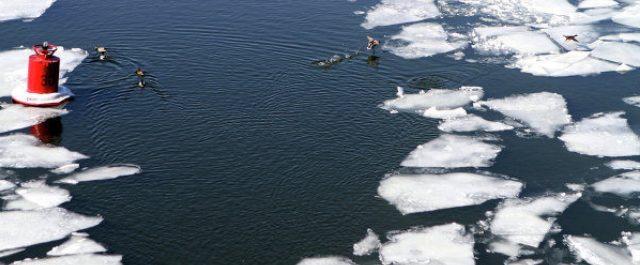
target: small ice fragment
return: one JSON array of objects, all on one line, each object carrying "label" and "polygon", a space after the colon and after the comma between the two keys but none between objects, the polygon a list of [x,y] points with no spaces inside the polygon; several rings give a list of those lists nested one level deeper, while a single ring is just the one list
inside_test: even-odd
[{"label": "small ice fragment", "polygon": [[626,7],[620,12],[616,14],[612,17],[612,20],[617,23],[632,27],[640,28],[640,16],[637,15],[640,14],[640,4],[638,3],[637,3]]},{"label": "small ice fragment", "polygon": [[620,68],[620,64],[597,59],[590,57],[590,52],[586,51],[581,51],[573,50],[568,53],[533,56],[529,56],[518,59],[513,65],[515,68],[519,68],[523,72],[532,74],[538,76],[551,76],[555,77],[570,76],[583,76],[616,71]]},{"label": "small ice fragment", "polygon": [[45,13],[45,11],[57,0],[2,0],[0,3],[0,22],[11,20],[21,19],[27,21],[32,20],[39,17]]},{"label": "small ice fragment", "polygon": [[605,157],[618,157],[625,156],[640,155],[640,139],[630,128],[626,119],[621,117],[625,112],[613,112],[611,113],[599,113],[568,126],[564,130],[563,135],[558,138],[565,142],[566,148],[570,151],[586,155]]},{"label": "small ice fragment", "polygon": [[450,168],[473,167],[490,167],[493,163],[493,159],[501,152],[501,147],[497,145],[486,143],[481,139],[467,136],[443,135],[435,139],[420,146],[410,153],[401,165],[405,167],[435,167]]},{"label": "small ice fragment", "polygon": [[298,263],[297,265],[356,265],[354,262],[347,258],[338,256],[326,256],[324,257],[319,257],[305,258]]},{"label": "small ice fragment", "polygon": [[543,260],[525,259],[521,259],[523,260],[508,261],[504,264],[507,265],[538,265],[543,263]]},{"label": "small ice fragment", "polygon": [[20,134],[14,134],[0,137],[0,167],[21,168],[35,168],[39,167],[46,168],[54,168],[74,162],[74,161],[87,158],[87,157],[79,153],[70,151],[62,147],[57,147],[41,144],[38,139],[30,135]]},{"label": "small ice fragment", "polygon": [[471,132],[475,131],[494,132],[500,131],[511,130],[515,127],[499,122],[489,121],[475,115],[471,114],[468,115],[451,119],[447,119],[441,123],[438,127],[441,131],[448,132]]},{"label": "small ice fragment", "polygon": [[640,46],[629,43],[609,42],[602,42],[595,47],[591,53],[593,57],[609,61],[616,62],[629,65],[635,67],[640,67]]},{"label": "small ice fragment", "polygon": [[105,247],[100,244],[89,238],[87,233],[73,233],[71,237],[67,241],[60,245],[52,248],[47,254],[49,256],[61,256],[70,255],[85,254],[98,253],[108,251]]},{"label": "small ice fragment", "polygon": [[42,208],[50,208],[55,207],[63,203],[70,201],[71,197],[68,191],[64,189],[58,187],[50,186],[46,185],[45,180],[39,181],[34,181],[22,183],[20,188],[16,189],[16,194],[20,195],[24,199],[32,203],[36,204]]},{"label": "small ice fragment", "polygon": [[123,165],[112,165],[94,168],[82,171],[57,181],[58,183],[75,184],[82,182],[113,179],[124,176],[128,176],[137,174],[141,172],[141,168],[137,165],[125,164]]},{"label": "small ice fragment", "polygon": [[467,234],[463,226],[456,223],[449,224],[425,228],[420,228],[392,233],[389,237],[389,242],[382,245],[380,249],[380,260],[383,265],[398,264],[429,264],[452,265],[475,265],[473,249],[474,243],[473,237]]},{"label": "small ice fragment", "polygon": [[80,167],[80,165],[76,163],[72,163],[70,164],[64,165],[50,171],[52,172],[52,173],[60,175],[63,174],[67,174],[72,172],[78,168]]},{"label": "small ice fragment", "polygon": [[396,42],[388,42],[383,46],[392,53],[406,59],[415,59],[423,57],[429,57],[435,55],[449,52],[463,48],[468,44],[467,41],[449,41],[449,35],[441,25],[433,23],[418,23],[403,27],[401,32],[391,37]]},{"label": "small ice fragment", "polygon": [[569,248],[579,259],[583,260],[592,265],[634,265],[631,256],[627,255],[622,248],[606,244],[599,242],[592,238],[588,237],[570,235],[565,237],[565,241]]},{"label": "small ice fragment", "polygon": [[615,160],[605,164],[609,167],[615,170],[629,170],[640,169],[640,162],[631,160]]},{"label": "small ice fragment", "polygon": [[376,27],[393,25],[419,21],[439,16],[441,14],[433,0],[382,0],[381,2],[368,11],[365,20],[365,22],[360,25],[366,29],[372,29]]},{"label": "small ice fragment", "polygon": [[0,179],[0,192],[7,190],[9,190],[15,188],[16,186],[15,184],[11,182],[6,180]]},{"label": "small ice fragment", "polygon": [[25,107],[20,105],[6,104],[2,104],[0,111],[0,133],[7,132],[24,128],[43,122],[48,119],[61,116],[68,113],[68,111],[63,109],[49,108],[45,108]]},{"label": "small ice fragment", "polygon": [[633,96],[631,97],[627,97],[623,99],[624,102],[630,105],[637,106],[635,107],[640,107],[640,96]]},{"label": "small ice fragment", "polygon": [[440,110],[434,107],[431,107],[423,112],[422,114],[424,117],[438,119],[448,119],[465,116],[467,115],[467,113],[465,109],[461,107],[453,109],[448,109]]},{"label": "small ice fragment", "polygon": [[424,93],[410,94],[403,93],[401,97],[384,101],[382,107],[382,108],[390,111],[393,110],[397,110],[409,112],[418,112],[422,113],[429,108],[435,108],[438,110],[449,110],[461,107],[477,101],[483,97],[484,93],[482,87],[468,87],[464,86],[458,89],[431,89]]},{"label": "small ice fragment", "polygon": [[620,174],[592,184],[593,189],[598,192],[605,193],[612,193],[621,196],[628,196],[634,193],[640,192],[640,171],[633,171]]},{"label": "small ice fragment", "polygon": [[593,8],[600,8],[611,7],[615,7],[619,5],[619,3],[613,0],[582,0],[578,6],[578,8],[584,8],[582,9]]},{"label": "small ice fragment", "polygon": [[376,251],[380,247],[381,243],[379,238],[377,234],[371,229],[367,229],[367,235],[362,240],[358,242],[353,245],[353,254],[356,256],[362,256],[369,255]]},{"label": "small ice fragment", "polygon": [[81,254],[79,255],[73,255],[56,257],[52,257],[40,259],[27,259],[20,261],[16,261],[10,265],[99,265],[121,265],[122,256],[118,255],[89,254]]}]

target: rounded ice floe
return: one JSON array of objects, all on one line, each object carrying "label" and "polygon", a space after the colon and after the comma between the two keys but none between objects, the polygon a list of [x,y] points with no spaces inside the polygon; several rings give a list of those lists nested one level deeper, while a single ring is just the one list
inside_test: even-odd
[{"label": "rounded ice floe", "polygon": [[592,184],[592,187],[595,191],[603,193],[611,193],[622,196],[628,196],[632,194],[640,192],[640,171],[631,171],[633,172],[628,172],[615,176],[609,178]]},{"label": "rounded ice floe", "polygon": [[481,139],[467,136],[443,135],[431,141],[419,146],[407,156],[408,157],[400,164],[405,167],[433,167],[450,168],[473,167],[490,167],[493,163],[493,159],[501,152],[501,147],[497,145],[486,143]]},{"label": "rounded ice floe", "polygon": [[128,176],[137,174],[141,172],[141,168],[136,165],[125,164],[123,165],[112,165],[94,168],[82,171],[69,176],[57,181],[57,182],[61,183],[72,184],[76,184],[82,182],[113,179],[124,176]]},{"label": "rounded ice floe", "polygon": [[68,113],[68,111],[63,109],[49,108],[42,108],[24,107],[20,105],[8,104],[2,104],[0,107],[0,133],[7,132],[24,128],[43,122],[48,119],[61,116]]},{"label": "rounded ice floe", "polygon": [[623,99],[624,102],[631,105],[638,107],[640,107],[640,96],[635,96],[631,97],[627,97]]},{"label": "rounded ice floe", "polygon": [[480,87],[466,87],[464,86],[458,89],[433,89],[426,91],[428,92],[413,94],[404,94],[394,99],[387,100],[383,102],[382,108],[390,111],[395,110],[399,111],[416,112],[423,114],[424,111],[431,108],[435,108],[437,110],[450,110],[462,107],[479,100],[483,97],[484,93],[483,89]]},{"label": "rounded ice floe", "polygon": [[15,262],[10,265],[121,265],[122,255],[113,255],[91,254],[81,254],[79,255],[74,255],[55,257],[46,258],[40,259],[27,259],[20,261]]},{"label": "rounded ice floe", "polygon": [[11,182],[6,180],[0,179],[0,192],[12,189],[16,187],[16,185],[15,184]]},{"label": "rounded ice floe", "polygon": [[507,116],[525,123],[531,127],[536,132],[549,137],[553,137],[556,130],[571,122],[571,117],[568,112],[565,99],[560,94],[545,92],[527,94],[512,96],[501,99],[492,99],[479,103]]},{"label": "rounded ice floe", "polygon": [[495,132],[500,131],[513,130],[515,127],[499,122],[489,121],[475,115],[470,114],[468,115],[459,117],[451,119],[447,119],[442,122],[438,127],[441,131],[448,132],[471,132],[476,131]]},{"label": "rounded ice floe", "polygon": [[297,265],[355,265],[355,263],[349,259],[344,257],[336,256],[327,256],[323,257],[317,257],[305,258],[298,263]]},{"label": "rounded ice floe", "polygon": [[615,160],[605,164],[609,167],[616,170],[624,169],[628,170],[633,169],[640,169],[640,162],[631,160]]},{"label": "rounded ice floe", "polygon": [[630,129],[626,119],[622,118],[623,112],[615,112],[611,113],[599,113],[568,126],[564,130],[563,135],[558,138],[565,142],[567,150],[586,155],[605,157],[618,157],[625,156],[640,155],[640,138]]},{"label": "rounded ice floe", "polygon": [[0,3],[0,22],[17,19],[30,20],[40,17],[56,0],[2,0]]},{"label": "rounded ice floe", "polygon": [[380,3],[367,12],[365,19],[361,26],[367,29],[371,29],[376,27],[393,25],[419,21],[439,16],[440,12],[433,0],[382,0]]},{"label": "rounded ice floe", "polygon": [[389,242],[384,244],[380,249],[380,262],[385,265],[392,264],[428,264],[451,265],[475,265],[473,247],[475,242],[472,236],[467,234],[465,229],[462,225],[455,223],[425,228],[420,228],[392,233],[389,237]]},{"label": "rounded ice floe", "polygon": [[576,255],[579,260],[583,260],[592,265],[632,265],[636,264],[632,261],[632,257],[626,253],[624,249],[616,246],[606,244],[599,242],[592,238],[588,237],[570,235],[565,237],[565,241],[571,251]]},{"label": "rounded ice floe", "polygon": [[89,238],[87,233],[74,233],[67,241],[60,245],[52,248],[51,250],[47,252],[47,255],[52,256],[59,256],[72,255],[85,254],[98,253],[107,251],[107,249],[102,245]]},{"label": "rounded ice floe", "polygon": [[496,199],[517,197],[524,185],[519,182],[502,178],[470,173],[448,173],[450,174],[399,175],[391,176],[381,181],[378,191],[379,195],[393,205],[403,214],[432,211],[437,210],[481,204],[489,200]]},{"label": "rounded ice floe", "polygon": [[32,136],[23,134],[14,134],[0,137],[0,167],[11,168],[53,168],[72,163],[78,160],[88,158],[82,154],[70,151],[62,147],[56,147],[40,143],[38,139]]},{"label": "rounded ice floe", "polygon": [[590,55],[596,58],[608,61],[624,64],[635,67],[640,67],[640,46],[634,44],[628,43],[612,42],[604,41],[606,42],[601,42],[595,46]]},{"label": "rounded ice floe", "polygon": [[[26,48],[20,48],[7,51],[0,52],[0,62],[4,62],[0,66],[0,97],[10,96],[13,89],[19,88],[21,89],[25,89],[27,85],[27,80],[28,58],[34,52],[30,49]],[[74,70],[89,55],[86,51],[77,48],[65,49],[59,46],[56,54],[61,60],[60,71],[59,75],[61,79],[60,81],[60,85],[64,84],[65,80],[63,77]]]},{"label": "rounded ice floe", "polygon": [[578,6],[578,8],[585,8],[583,9],[592,8],[600,8],[611,7],[615,7],[619,5],[619,3],[613,0],[582,0]]},{"label": "rounded ice floe", "polygon": [[369,255],[376,251],[380,247],[381,243],[379,238],[377,234],[371,229],[367,229],[367,235],[362,240],[358,242],[353,245],[353,254],[356,256],[362,256]]},{"label": "rounded ice floe", "polygon": [[414,59],[424,57],[429,57],[438,54],[450,52],[459,49],[463,48],[467,45],[467,41],[463,40],[457,41],[449,41],[449,35],[440,24],[430,23],[419,23],[407,26],[404,26],[399,34],[392,36],[391,40],[395,40],[400,43],[392,42],[386,43],[383,48],[398,56],[408,59]]},{"label": "rounded ice floe", "polygon": [[35,204],[39,206],[38,208],[50,208],[58,206],[63,203],[70,201],[71,199],[70,193],[66,190],[58,187],[50,186],[46,185],[45,181],[44,180],[40,181],[34,181],[30,182],[22,183],[20,188],[16,189],[16,194],[20,195],[23,199],[31,203]]},{"label": "rounded ice floe", "polygon": [[57,240],[64,238],[73,232],[89,228],[97,225],[102,221],[102,217],[91,217],[73,213],[61,208],[50,208],[46,209],[33,211],[10,211],[0,212],[0,247],[0,251],[14,249]]}]

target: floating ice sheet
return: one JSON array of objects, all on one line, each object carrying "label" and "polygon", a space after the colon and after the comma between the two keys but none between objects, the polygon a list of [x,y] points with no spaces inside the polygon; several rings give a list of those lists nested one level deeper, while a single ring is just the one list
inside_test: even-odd
[{"label": "floating ice sheet", "polygon": [[480,100],[484,94],[482,87],[462,87],[458,89],[432,89],[424,93],[408,94],[399,93],[399,97],[391,100],[386,100],[383,104],[382,108],[391,111],[402,111],[423,113],[426,109],[434,108],[438,110],[450,110],[462,107],[476,101]]},{"label": "floating ice sheet", "polygon": [[640,96],[634,96],[632,97],[628,97],[623,99],[624,102],[631,105],[638,107],[640,107]]},{"label": "floating ice sheet", "polygon": [[[562,46],[563,49],[568,50],[583,50],[590,49],[585,44],[594,42],[600,35],[594,27],[590,25],[572,25],[570,26],[562,26],[545,29],[543,31],[551,37],[554,41],[556,43]],[[569,40],[568,42],[565,37],[570,35],[577,35],[576,38],[578,42]]]},{"label": "floating ice sheet", "polygon": [[599,242],[592,238],[588,237],[569,235],[571,236],[566,236],[565,241],[571,250],[578,258],[587,262],[593,265],[634,265],[631,256],[626,253],[622,248],[606,244]]},{"label": "floating ice sheet", "polygon": [[590,52],[586,51],[578,51],[574,50],[563,54],[557,54],[533,56],[525,57],[517,60],[512,66],[521,69],[522,72],[529,73],[538,76],[550,76],[554,77],[573,76],[584,76],[597,74],[605,72],[620,71],[626,71],[631,70],[627,67],[625,68],[621,67],[621,64],[609,62],[590,57]]},{"label": "floating ice sheet", "polygon": [[297,265],[355,265],[355,263],[349,259],[344,257],[336,256],[328,256],[324,257],[320,257],[306,258],[300,261]]},{"label": "floating ice sheet", "polygon": [[67,164],[51,170],[52,173],[60,175],[61,174],[67,174],[72,172],[76,170],[80,165],[76,163],[70,163],[72,164]]},{"label": "floating ice sheet", "polygon": [[[12,90],[16,88],[26,89],[27,83],[27,77],[28,57],[33,54],[32,49],[22,48],[5,51],[0,52],[0,61],[3,62],[0,66],[0,97],[10,96]],[[89,54],[85,51],[77,48],[69,49],[65,49],[62,47],[58,47],[58,52],[55,54],[61,59],[60,70],[60,77],[62,78],[75,69]],[[64,83],[65,79],[61,79],[60,84]]]},{"label": "floating ice sheet", "polygon": [[469,132],[478,131],[493,132],[511,130],[515,127],[499,122],[489,121],[475,115],[471,114],[469,115],[463,116],[451,119],[447,119],[441,123],[438,127],[441,131],[448,132]]},{"label": "floating ice sheet", "polygon": [[0,247],[0,251],[19,248],[37,244],[61,239],[67,236],[73,232],[89,228],[97,225],[102,221],[102,217],[91,217],[73,213],[61,208],[51,208],[34,211],[10,211],[0,212]]},{"label": "floating ice sheet", "polygon": [[640,169],[640,162],[631,160],[615,160],[605,164],[609,167],[616,170],[624,169],[628,170],[633,169]]},{"label": "floating ice sheet", "polygon": [[13,183],[9,181],[0,179],[0,192],[12,189],[16,187],[17,186]]},{"label": "floating ice sheet", "polygon": [[450,52],[465,47],[468,41],[450,41],[449,34],[445,31],[441,25],[433,23],[419,23],[407,26],[404,26],[399,34],[392,36],[392,40],[397,40],[394,42],[385,44],[382,48],[389,50],[396,55],[408,59],[414,59],[424,57],[429,57],[438,54]]},{"label": "floating ice sheet", "polygon": [[619,5],[619,3],[613,0],[582,0],[578,6],[578,8],[585,8],[583,9],[590,8],[600,8],[611,7],[615,7]]},{"label": "floating ice sheet", "polygon": [[480,33],[476,33],[477,36],[487,36],[477,38],[476,42],[472,47],[481,54],[496,55],[506,55],[510,54],[527,55],[547,54],[560,52],[559,47],[551,41],[547,35],[543,33],[525,30],[521,31],[514,30],[522,27],[512,27],[510,28],[504,28],[505,32],[496,32],[492,35],[486,34],[488,30],[486,29],[481,29]]},{"label": "floating ice sheet", "polygon": [[633,262],[638,263],[640,263],[640,232],[623,232],[621,241],[625,244],[628,250],[631,254]]},{"label": "floating ice sheet", "polygon": [[611,193],[622,196],[628,196],[634,193],[640,192],[640,171],[631,171],[633,172],[628,172],[615,176],[609,178],[596,183],[592,184],[593,189],[598,192],[607,193]]},{"label": "floating ice sheet", "polygon": [[623,9],[623,11],[616,14],[612,17],[612,20],[617,23],[632,27],[640,28],[640,16],[637,15],[640,14],[640,3],[635,3],[637,4],[631,5]]},{"label": "floating ice sheet", "polygon": [[622,118],[623,112],[615,112],[613,113],[601,113],[593,115],[565,128],[563,135],[559,138],[565,142],[566,148],[570,151],[582,154],[595,156],[618,157],[625,156],[640,155],[640,138],[630,129],[626,119]]},{"label": "floating ice sheet", "polygon": [[384,244],[380,249],[380,262],[385,265],[392,264],[427,264],[450,265],[471,265],[475,264],[473,251],[474,241],[473,237],[467,234],[464,227],[456,223],[450,224],[409,230],[405,231],[397,232],[389,236],[389,242]]},{"label": "floating ice sheet", "polygon": [[137,174],[141,172],[141,168],[136,165],[112,165],[94,168],[83,171],[64,178],[56,182],[70,184],[76,184],[80,182],[114,179],[119,177],[133,175]]},{"label": "floating ice sheet", "polygon": [[[68,191],[58,187],[48,186],[43,179],[42,181],[34,181],[22,183],[20,188],[16,189],[16,194],[20,195],[23,199],[38,206],[38,208],[50,208],[58,206],[63,203],[70,201],[71,197]],[[34,209],[30,207],[29,210]]]},{"label": "floating ice sheet", "polygon": [[46,258],[40,259],[27,259],[20,261],[15,262],[10,265],[121,265],[122,256],[118,255],[87,254],[82,254],[80,255],[74,255],[55,257]]},{"label": "floating ice sheet", "polygon": [[600,38],[600,40],[607,41],[613,41],[632,42],[636,42],[640,43],[640,33],[618,33],[620,34],[616,34],[604,36]]},{"label": "floating ice sheet", "polygon": [[43,122],[48,119],[60,116],[68,113],[67,110],[51,108],[40,108],[24,107],[20,105],[4,104],[0,106],[0,133],[7,132],[24,128]]},{"label": "floating ice sheet", "polygon": [[628,65],[635,67],[640,67],[640,46],[631,43],[609,42],[605,41],[600,43],[595,47],[591,53],[591,56],[601,59]]},{"label": "floating ice sheet", "polygon": [[353,254],[356,256],[360,256],[369,255],[374,252],[380,247],[381,243],[378,235],[371,229],[367,229],[367,235],[362,240],[358,242],[353,245]]},{"label": "floating ice sheet", "polygon": [[419,21],[439,16],[440,12],[435,4],[433,0],[382,0],[380,3],[367,12],[364,23],[362,23],[362,28],[371,29],[380,26],[386,26]]},{"label": "floating ice sheet", "polygon": [[510,198],[517,197],[522,188],[523,184],[517,181],[477,174],[467,173],[450,173],[438,175],[431,174],[417,175],[399,175],[391,176],[383,180],[378,188],[378,194],[393,205],[403,214],[432,211],[436,210],[481,204],[491,199]]},{"label": "floating ice sheet", "polygon": [[14,134],[0,137],[0,167],[23,168],[35,168],[39,167],[48,168],[54,168],[74,162],[74,161],[87,158],[87,157],[79,153],[70,151],[62,147],[56,147],[40,143],[35,137],[23,134]]},{"label": "floating ice sheet", "polygon": [[26,20],[32,20],[41,16],[56,0],[2,0],[0,3],[0,22],[11,20],[19,19]]},{"label": "floating ice sheet", "polygon": [[59,256],[72,255],[85,254],[98,253],[108,251],[105,247],[100,244],[89,238],[87,233],[74,233],[67,241],[60,245],[53,248],[47,252],[47,255],[52,256]]},{"label": "floating ice sheet", "polygon": [[447,135],[443,135],[431,141],[419,146],[413,151],[408,156],[400,165],[407,167],[435,167],[450,168],[473,167],[490,167],[493,163],[493,159],[501,152],[501,147],[497,145],[487,143],[482,140],[483,139],[465,136]]},{"label": "floating ice sheet", "polygon": [[499,0],[490,1],[482,0],[461,0],[462,3],[468,4],[478,9],[481,15],[485,17],[492,17],[504,22],[512,24],[537,24],[552,25],[565,24],[569,22],[571,18],[577,16],[576,7],[572,5],[566,0]]},{"label": "floating ice sheet", "polygon": [[491,99],[480,103],[507,116],[523,122],[530,126],[536,132],[552,138],[556,130],[571,122],[571,117],[568,113],[565,100],[561,95],[547,92],[536,93],[512,96],[501,99]]}]

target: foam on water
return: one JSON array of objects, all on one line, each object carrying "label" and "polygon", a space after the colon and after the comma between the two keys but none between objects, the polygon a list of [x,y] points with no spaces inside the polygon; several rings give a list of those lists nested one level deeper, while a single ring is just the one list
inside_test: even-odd
[{"label": "foam on water", "polygon": [[640,107],[640,96],[635,96],[631,97],[627,97],[623,99],[624,102],[631,105],[638,107]]},{"label": "foam on water", "polygon": [[467,234],[463,226],[456,223],[449,224],[425,228],[420,228],[392,233],[389,237],[389,242],[383,244],[380,250],[380,260],[382,264],[428,264],[451,265],[471,265],[475,264],[473,251],[474,241],[473,237]]},{"label": "foam on water", "polygon": [[473,167],[490,167],[493,163],[493,159],[501,152],[501,147],[497,145],[487,143],[482,140],[483,139],[465,136],[447,135],[443,135],[431,141],[419,146],[413,151],[408,156],[400,165],[407,167],[435,167],[450,168]]},{"label": "foam on water", "polygon": [[450,41],[450,36],[440,24],[432,23],[419,23],[403,27],[400,33],[391,37],[395,42],[385,44],[383,48],[388,50],[398,56],[408,59],[414,59],[424,57],[429,57],[438,54],[450,52],[465,47],[468,41]]},{"label": "foam on water", "polygon": [[81,254],[87,254],[105,252],[108,250],[100,244],[89,238],[87,233],[74,233],[67,241],[60,245],[52,248],[51,250],[47,252],[47,255],[52,256],[76,255]]},{"label": "foam on water", "polygon": [[631,171],[633,172],[628,172],[615,176],[609,178],[592,184],[593,189],[598,192],[605,193],[611,193],[622,196],[628,196],[634,193],[640,192],[640,171]]},{"label": "foam on water", "polygon": [[399,93],[397,98],[384,101],[382,107],[384,109],[391,111],[397,111],[414,112],[424,114],[424,111],[433,108],[437,110],[450,110],[462,107],[479,100],[483,97],[484,93],[483,89],[480,87],[466,87],[464,86],[458,89],[431,89],[424,93],[410,94]]},{"label": "foam on water", "polygon": [[[1,52],[0,53],[0,61],[3,62],[0,66],[0,97],[10,96],[12,90],[16,88],[26,89],[27,83],[27,79],[28,57],[34,52],[30,49],[24,48],[20,48]],[[82,63],[82,61],[89,55],[86,51],[77,48],[69,49],[65,49],[62,47],[58,47],[56,54],[61,60],[60,69],[60,84],[64,84],[65,80],[64,77]]]},{"label": "foam on water", "polygon": [[[20,195],[23,199],[31,203],[38,205],[38,209],[46,208],[50,208],[58,206],[63,203],[70,201],[71,199],[70,193],[66,190],[58,187],[50,186],[46,185],[45,180],[39,181],[34,181],[22,183],[20,188],[16,189],[16,194]],[[30,206],[29,210],[33,209]]]},{"label": "foam on water", "polygon": [[355,263],[349,259],[344,257],[336,256],[328,256],[324,257],[321,257],[305,258],[298,263],[297,265],[355,265]]},{"label": "foam on water", "polygon": [[495,132],[500,131],[513,130],[515,127],[499,122],[489,121],[482,118],[472,114],[467,115],[451,119],[447,119],[441,123],[438,127],[441,131],[448,132],[471,132],[476,131]]},{"label": "foam on water", "polygon": [[2,104],[0,107],[0,133],[7,132],[24,128],[43,122],[48,119],[61,116],[69,112],[66,110],[51,108],[40,108],[24,107],[20,105],[8,104]]},{"label": "foam on water", "polygon": [[118,255],[87,254],[81,254],[79,255],[74,255],[55,257],[40,259],[26,259],[21,261],[17,261],[11,264],[13,265],[122,265],[122,256]]},{"label": "foam on water", "polygon": [[378,195],[393,205],[403,214],[432,211],[436,210],[482,204],[488,200],[517,197],[523,187],[522,183],[502,178],[470,173],[448,173],[450,174],[399,175],[391,176],[381,181],[378,191]]},{"label": "foam on water", "polygon": [[32,136],[23,134],[14,134],[0,137],[0,167],[23,168],[35,168],[39,167],[46,168],[53,168],[72,163],[77,160],[88,158],[80,153],[70,151],[62,147],[58,147],[47,145],[40,143],[38,139]]},{"label": "foam on water", "polygon": [[634,169],[640,169],[640,162],[631,160],[615,160],[605,164],[610,168],[618,170],[623,169],[629,170]]},{"label": "foam on water", "polygon": [[74,232],[92,227],[97,225],[102,221],[102,217],[91,217],[73,213],[61,208],[51,208],[47,209],[32,211],[10,211],[0,212],[0,250],[1,251],[19,248],[61,239]]},{"label": "foam on water", "polygon": [[440,12],[435,4],[433,0],[382,0],[380,3],[367,12],[365,19],[361,26],[367,29],[371,29],[376,27],[393,25],[419,21],[440,16]]},{"label": "foam on water", "polygon": [[593,265],[634,265],[631,256],[626,253],[625,250],[619,247],[606,244],[599,242],[592,238],[588,237],[570,235],[565,237],[565,241],[571,250],[578,258],[587,262]]},{"label": "foam on water", "polygon": [[378,235],[371,229],[367,229],[367,235],[362,240],[358,242],[353,245],[353,255],[358,256],[362,256],[369,255],[376,251],[381,245],[381,242]]},{"label": "foam on water", "polygon": [[27,21],[32,20],[41,16],[56,0],[2,0],[0,3],[0,22],[11,20],[20,19]]},{"label": "foam on water", "polygon": [[640,138],[632,131],[627,123],[627,120],[621,117],[625,112],[614,112],[612,113],[599,113],[575,123],[567,127],[559,138],[565,142],[566,148],[570,151],[586,155],[614,157],[640,155]]},{"label": "foam on water", "polygon": [[502,99],[493,99],[481,102],[480,104],[500,112],[506,116],[510,117],[523,122],[530,126],[536,132],[549,137],[553,137],[556,130],[571,122],[571,117],[568,112],[565,99],[561,95],[547,92],[526,94],[507,97]]},{"label": "foam on water", "polygon": [[520,244],[536,248],[543,240],[546,234],[550,231],[555,219],[548,216],[555,216],[560,214],[571,204],[581,197],[581,193],[569,194],[559,193],[561,194],[550,195],[532,199],[509,199],[500,205],[490,225],[490,229],[492,233],[514,244]]},{"label": "foam on water", "polygon": [[128,176],[137,174],[141,172],[141,168],[136,165],[111,165],[89,169],[69,176],[57,181],[57,182],[61,183],[72,184],[76,184],[82,182],[113,179],[124,176]]}]

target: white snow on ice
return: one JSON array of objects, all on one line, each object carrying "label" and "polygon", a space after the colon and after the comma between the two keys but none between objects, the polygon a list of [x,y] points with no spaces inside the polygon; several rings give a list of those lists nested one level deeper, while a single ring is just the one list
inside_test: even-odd
[{"label": "white snow on ice", "polygon": [[441,131],[448,132],[471,132],[475,131],[494,132],[500,131],[513,130],[515,127],[499,122],[489,121],[482,118],[472,114],[468,115],[444,120],[438,127]]},{"label": "white snow on ice", "polygon": [[394,42],[384,44],[383,48],[391,51],[391,53],[406,59],[414,59],[424,57],[428,57],[439,54],[453,51],[464,47],[468,44],[466,40],[458,41],[451,41],[449,35],[440,24],[432,23],[419,23],[403,27],[401,32],[391,37]]},{"label": "white snow on ice", "polygon": [[353,255],[358,256],[362,256],[369,255],[376,251],[381,245],[381,242],[378,235],[371,229],[367,229],[367,235],[362,240],[358,242],[353,245]]},{"label": "white snow on ice", "polygon": [[512,65],[523,72],[538,76],[550,76],[554,77],[575,76],[584,76],[597,74],[605,72],[622,71],[627,71],[631,69],[619,64],[596,59],[590,56],[590,51],[578,51],[574,50],[566,53],[534,56],[530,56],[519,59]]},{"label": "white snow on ice", "polygon": [[629,43],[611,42],[606,41],[598,44],[591,52],[591,56],[608,61],[624,64],[635,67],[640,67],[640,46],[633,44]]},{"label": "white snow on ice", "polygon": [[41,123],[48,119],[61,116],[68,113],[68,111],[63,109],[50,108],[46,108],[24,107],[20,105],[8,104],[2,104],[0,107],[0,133],[7,132],[24,128]]},{"label": "white snow on ice", "polygon": [[555,53],[561,52],[559,47],[551,41],[546,34],[538,32],[529,31],[520,27],[491,27],[489,28],[479,28],[475,29],[476,42],[472,47],[479,53],[485,55],[507,55],[511,54],[524,55],[533,55]]},{"label": "white snow on ice", "polygon": [[57,182],[61,183],[72,184],[76,184],[82,182],[113,179],[124,176],[128,176],[137,174],[141,172],[141,168],[136,165],[109,165],[85,170],[74,174],[57,181]]},{"label": "white snow on ice", "polygon": [[355,263],[349,259],[344,257],[336,256],[328,256],[324,257],[319,257],[305,258],[298,263],[297,265],[355,265]]},{"label": "white snow on ice", "polygon": [[482,87],[468,87],[464,86],[458,89],[432,89],[425,92],[413,94],[406,94],[399,92],[397,98],[384,101],[382,107],[384,109],[391,111],[398,111],[413,112],[423,114],[427,109],[446,110],[453,110],[462,107],[479,100],[483,97],[484,93]]},{"label": "white snow on ice", "polygon": [[380,3],[367,12],[365,19],[361,26],[367,29],[371,29],[376,27],[393,25],[419,21],[439,16],[440,12],[435,4],[433,0],[382,0]]},{"label": "white snow on ice", "polygon": [[627,97],[623,99],[624,102],[630,105],[637,106],[635,107],[640,107],[640,96],[633,96],[631,97]]},{"label": "white snow on ice", "polygon": [[599,113],[566,127],[560,139],[565,142],[566,148],[570,151],[582,154],[595,156],[618,157],[625,156],[640,155],[640,139],[630,128],[626,119],[621,117],[625,112],[614,112],[612,113]]},{"label": "white snow on ice", "polygon": [[65,242],[58,246],[54,247],[49,251],[48,250],[47,255],[52,256],[61,256],[70,255],[87,254],[105,252],[108,250],[102,245],[89,238],[87,233],[73,233],[71,237]]},{"label": "white snow on ice", "polygon": [[74,161],[87,158],[82,154],[70,151],[62,147],[56,147],[40,143],[38,139],[32,136],[23,134],[14,134],[0,137],[0,167],[21,168],[34,168],[38,167],[49,168],[54,168],[74,162]]},{"label": "white snow on ice", "polygon": [[620,174],[592,184],[593,189],[598,192],[605,193],[611,193],[622,196],[627,196],[640,192],[640,171],[633,171]]},{"label": "white snow on ice", "polygon": [[619,5],[619,3],[613,0],[584,0],[579,3],[578,8],[584,8],[582,9],[593,8],[600,8],[611,7],[615,7]]},{"label": "white snow on ice", "polygon": [[565,241],[571,250],[579,259],[583,260],[592,265],[634,265],[631,256],[625,253],[625,250],[619,247],[599,242],[592,238],[588,237],[570,235],[565,237]]},{"label": "white snow on ice", "polygon": [[15,184],[11,182],[6,180],[0,179],[0,192],[12,189],[16,187],[16,185]]},{"label": "white snow on ice", "polygon": [[[19,195],[22,199],[28,201],[26,209],[22,207],[25,203],[20,203],[20,205],[12,205],[9,202],[6,206],[7,209],[18,209],[29,210],[49,208],[56,207],[63,203],[70,201],[71,197],[70,193],[66,190],[58,187],[46,185],[44,179],[39,181],[34,181],[22,183],[20,188],[16,189],[15,193]],[[28,205],[33,205],[37,207],[31,207]]]},{"label": "white snow on ice", "polygon": [[435,167],[450,168],[473,167],[490,167],[493,163],[493,159],[501,152],[501,147],[497,145],[486,143],[482,139],[467,136],[447,135],[443,135],[435,139],[419,146],[407,156],[407,158],[400,164],[405,167]]},{"label": "white snow on ice", "polygon": [[626,7],[620,12],[616,14],[612,17],[612,20],[617,23],[625,25],[631,27],[640,28],[640,16],[637,15],[640,14],[640,3],[635,2],[637,3]]},{"label": "white snow on ice", "polygon": [[41,16],[56,0],[2,0],[0,3],[0,22],[11,20],[21,19],[26,21],[35,19]]},{"label": "white snow on ice", "polygon": [[640,162],[631,160],[615,160],[605,164],[609,167],[616,170],[624,169],[628,170],[635,169],[640,169]]}]

